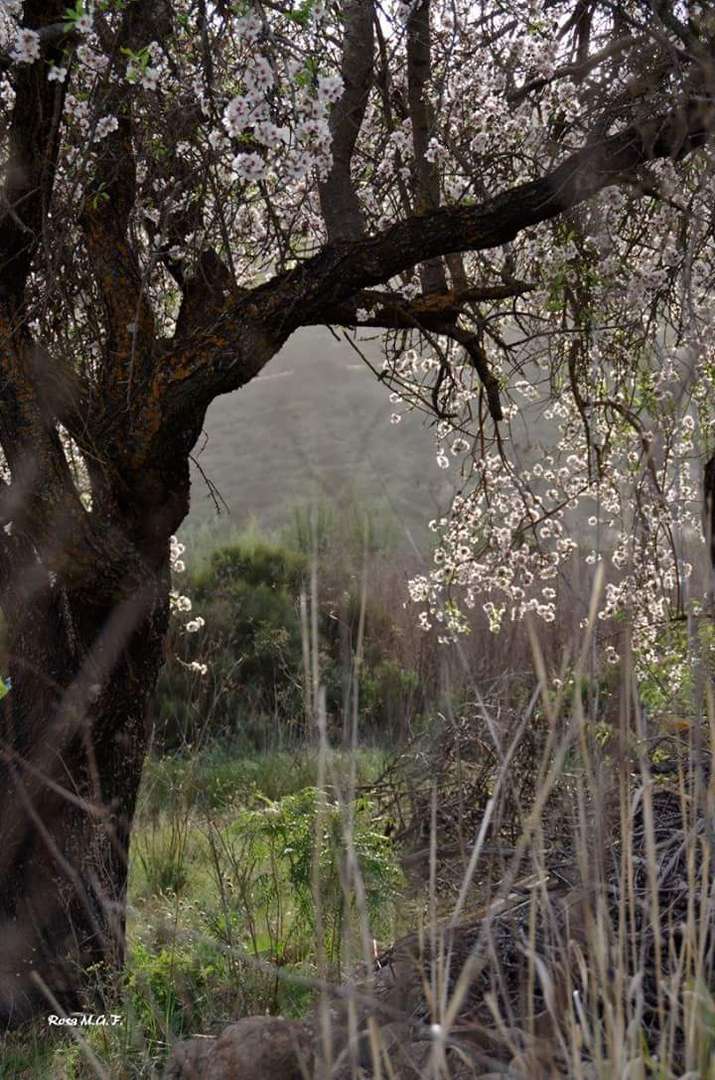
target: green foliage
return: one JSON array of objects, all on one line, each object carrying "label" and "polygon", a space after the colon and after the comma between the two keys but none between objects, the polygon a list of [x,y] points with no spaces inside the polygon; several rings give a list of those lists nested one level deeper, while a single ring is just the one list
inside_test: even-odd
[{"label": "green foliage", "polygon": [[135,840],[134,850],[144,873],[146,891],[149,895],[170,893],[179,894],[188,880],[186,861],[187,855],[187,822],[174,814],[166,825],[162,822],[154,821],[149,829],[144,830]]},{"label": "green foliage", "polygon": [[158,689],[162,722],[159,734],[164,748],[171,749],[192,741],[208,715],[212,736],[250,735],[250,726],[261,728],[262,718],[270,718],[270,727],[276,728],[276,718],[287,723],[303,713],[302,660],[301,632],[297,596],[305,570],[305,558],[287,549],[250,536],[213,554],[207,567],[188,586],[207,623],[204,632],[183,642],[176,640],[179,632],[175,629],[175,652],[210,658],[211,678],[198,686],[192,673],[177,665],[163,673]]},{"label": "green foliage", "polygon": [[307,571],[307,564],[304,556],[285,547],[249,536],[241,542],[214,552],[211,558],[209,570],[197,580],[199,591],[210,593],[215,588],[232,588],[238,583],[257,588],[261,587],[276,590],[288,589],[294,592],[300,585]]},{"label": "green foliage", "polygon": [[696,707],[696,672],[699,664],[712,673],[715,653],[715,630],[711,621],[693,613],[694,633],[689,629],[688,618],[675,619],[665,624],[658,633],[656,645],[657,662],[642,663],[642,676],[639,686],[639,697],[654,719],[686,724],[694,716]]},{"label": "green foliage", "polygon": [[[20,1037],[11,1035],[2,1045],[2,1055],[0,1059],[0,1080],[16,1080],[16,1078],[26,1076],[36,1078],[53,1075],[49,1072],[50,1061],[57,1053],[53,1045],[56,1039],[41,1038],[38,1032],[33,1039],[32,1033],[20,1033]],[[59,1053],[64,1051],[64,1046]]]},{"label": "green foliage", "polygon": [[396,660],[388,658],[363,669],[360,685],[360,698],[361,708],[372,730],[395,730],[411,704],[420,698],[420,680],[416,671],[402,668]]},{"label": "green foliage", "polygon": [[191,1030],[192,1024],[209,1010],[210,996],[231,979],[230,965],[215,943],[193,936],[183,943],[171,942],[156,950],[139,941],[133,945],[126,980],[127,1005],[139,1023],[149,1042],[163,1042],[168,1034],[179,1035]]},{"label": "green foliage", "polygon": [[372,572],[390,546],[390,534],[378,513],[362,515],[356,507],[339,518],[324,505],[311,514],[298,512],[282,543],[264,537],[254,529],[237,536],[232,543],[212,552],[182,586],[206,622],[201,634],[185,635],[175,626],[170,650],[185,661],[208,662],[209,674],[202,680],[180,663],[169,664],[159,680],[157,737],[160,750],[172,751],[207,737],[262,750],[293,744],[303,733],[305,710],[304,628],[300,616],[300,591],[309,592],[310,560],[317,551],[319,592],[318,628],[321,684],[326,688],[330,732],[339,735],[352,711],[354,657],[362,618],[364,624],[358,693],[362,733],[381,739],[406,728],[406,716],[423,711],[429,686],[414,662],[406,663],[394,619],[371,572],[365,575],[368,587],[363,596],[363,568],[367,559]]},{"label": "green foliage", "polygon": [[[379,939],[391,939],[401,874],[396,854],[375,804],[366,797],[340,802],[334,792],[371,780],[384,768],[384,759],[364,751],[354,759],[330,753],[327,770],[334,785],[322,797],[314,783],[296,790],[296,782],[316,773],[316,759],[308,755],[263,755],[247,761],[234,759],[235,802],[218,813],[200,801],[202,787],[229,773],[230,757],[213,752],[188,761],[174,758],[152,764],[145,776],[138,825],[131,845],[129,963],[122,991],[123,1011],[153,1054],[176,1035],[204,1028],[218,1014],[232,1016],[270,1011],[303,1016],[314,998],[309,982],[318,972],[318,925],[324,959],[337,975],[349,949],[352,959],[361,954],[359,940],[361,919]],[[354,881],[347,872],[347,852],[352,849],[364,889],[364,909],[357,905]],[[146,788],[161,779],[158,817],[148,816]],[[179,880],[178,888],[167,887],[167,867]],[[181,800],[170,792],[179,787]]]},{"label": "green foliage", "polygon": [[303,0],[295,10],[285,12],[285,17],[289,20],[296,23],[305,29],[309,24],[311,13],[314,7],[314,0]]},{"label": "green foliage", "polygon": [[150,62],[150,54],[148,46],[142,49],[137,51],[127,48],[121,48],[122,54],[126,57],[130,64],[126,77],[130,82],[137,82],[148,67]]},{"label": "green foliage", "polygon": [[[317,928],[316,913],[320,910],[324,939],[322,944],[329,962],[339,968],[346,933],[356,935],[360,917],[368,919],[372,933],[380,933],[389,923],[401,876],[390,841],[375,825],[373,808],[365,798],[344,806],[311,787],[276,801],[267,800],[259,808],[243,810],[227,828],[213,828],[212,843],[224,898],[223,927],[235,934],[248,936],[257,955],[267,950],[280,965],[311,955]],[[366,911],[358,911],[354,890],[347,885],[347,869],[350,846],[345,837],[352,836],[352,853],[363,883]],[[255,911],[260,910],[264,929],[260,933],[255,922]]]},{"label": "green foliage", "polygon": [[65,9],[64,15],[64,19],[70,28],[73,28],[80,18],[86,13],[84,0],[76,0],[74,7]]},{"label": "green foliage", "polygon": [[[139,805],[140,818],[146,822],[154,822],[162,812],[185,812],[192,808],[204,813],[226,810],[237,804],[243,807],[261,805],[267,800],[275,801],[317,784],[318,764],[315,751],[309,747],[292,750],[247,754],[238,754],[228,747],[215,744],[200,753],[166,755],[160,758],[150,757],[145,766]],[[355,754],[331,752],[331,776],[341,783],[354,771],[357,784],[363,786],[373,781],[384,768],[386,757],[380,750],[362,749]],[[161,850],[162,843],[169,847],[169,842],[158,837],[152,850]],[[137,852],[148,842],[144,834],[140,834]]]}]

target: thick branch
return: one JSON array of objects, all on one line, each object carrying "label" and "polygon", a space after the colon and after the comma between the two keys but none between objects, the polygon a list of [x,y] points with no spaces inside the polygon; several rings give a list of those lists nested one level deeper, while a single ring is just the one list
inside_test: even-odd
[{"label": "thick branch", "polygon": [[220,316],[228,293],[238,294],[233,276],[214,250],[209,249],[201,253],[195,272],[188,278],[183,277],[180,283],[182,290],[182,300],[176,326],[176,334],[178,338],[189,337],[195,327],[204,327]]},{"label": "thick branch", "polygon": [[370,327],[389,329],[409,329],[419,325],[429,329],[434,329],[458,318],[467,304],[513,298],[527,293],[536,287],[520,280],[498,285],[477,285],[435,293],[428,293],[409,300],[399,294],[378,290],[362,290],[349,300],[322,310],[316,324]]},{"label": "thick branch", "polygon": [[455,326],[445,328],[445,333],[455,341],[462,345],[484,388],[490,415],[496,423],[504,419],[501,403],[499,381],[493,373],[489,365],[488,359],[477,334],[467,331]]},{"label": "thick branch", "polygon": [[176,417],[194,401],[204,409],[212,398],[248,383],[297,327],[331,321],[331,314],[347,302],[355,303],[355,296],[430,258],[457,252],[485,250],[509,243],[523,230],[558,216],[610,186],[621,183],[645,162],[665,157],[679,160],[704,144],[712,131],[713,104],[694,100],[640,128],[633,126],[609,137],[591,141],[547,175],[504,192],[482,204],[447,206],[429,215],[411,217],[374,236],[357,241],[328,245],[321,253],[242,296],[232,296],[212,325],[188,340],[177,340],[161,364],[153,399],[164,403],[154,438],[160,439],[160,428],[176,424]]},{"label": "thick branch", "polygon": [[[22,297],[34,254],[40,239],[44,220],[50,201],[59,142],[59,130],[65,91],[63,83],[48,81],[45,62],[39,61],[32,64],[18,65],[15,82],[16,93],[9,136],[9,158],[5,168],[5,179],[0,208],[0,296],[11,299],[15,306]],[[65,0],[55,0],[51,3],[35,0],[24,5],[23,25],[39,33],[47,58],[58,62],[61,55],[61,37],[54,33],[54,25],[64,12]]]},{"label": "thick branch", "polygon": [[377,285],[427,259],[455,252],[488,250],[511,242],[521,231],[563,214],[610,186],[623,182],[646,162],[663,158],[680,160],[707,142],[713,125],[713,103],[696,99],[640,127],[631,126],[616,134],[589,142],[546,176],[508,190],[479,205],[459,205],[441,208],[433,214],[407,219],[368,239],[326,247],[320,254],[255,290],[241,305],[244,312],[283,331],[318,321],[320,312],[366,288]]},{"label": "thick branch", "polygon": [[114,46],[114,54],[107,78],[107,87],[112,73],[115,79],[108,92],[105,106],[117,117],[117,128],[102,140],[92,179],[86,191],[81,223],[92,270],[104,303],[108,330],[107,354],[111,361],[105,365],[103,393],[110,396],[119,384],[129,393],[147,369],[155,333],[153,315],[145,293],[139,260],[128,238],[128,224],[136,196],[136,171],[132,132],[132,88],[126,80],[117,78],[117,70],[125,61],[120,49],[134,46],[142,40],[140,20],[142,13],[137,5],[130,5]]},{"label": "thick branch", "polygon": [[[371,291],[362,292],[357,299],[363,303],[373,303],[377,306],[366,317],[356,318],[354,312],[355,305],[351,303],[336,309],[329,322],[375,328],[431,331],[449,338],[463,347],[484,388],[490,414],[495,421],[503,420],[499,382],[492,372],[487,357],[477,334],[459,327],[457,321],[464,304],[480,300],[505,298],[523,294],[534,287],[526,283],[515,283],[511,285],[475,287],[471,289],[421,296],[410,302],[399,296]],[[348,316],[351,308],[354,316]]]},{"label": "thick branch", "polygon": [[[420,0],[409,16],[407,27],[407,58],[408,98],[412,132],[415,180],[415,211],[419,214],[432,212],[438,209],[440,202],[439,176],[436,162],[428,160],[426,155],[433,132],[434,118],[428,97],[431,69],[430,0]],[[420,273],[423,291],[427,293],[446,289],[446,278],[441,259],[437,258],[428,261],[421,266]]]},{"label": "thick branch", "polygon": [[351,176],[351,164],[356,142],[364,117],[373,78],[375,0],[347,0],[344,11],[344,28],[342,70],[344,89],[331,114],[330,127],[332,138],[332,166],[327,179],[320,187],[321,209],[330,242],[361,237],[364,231],[362,214]]}]

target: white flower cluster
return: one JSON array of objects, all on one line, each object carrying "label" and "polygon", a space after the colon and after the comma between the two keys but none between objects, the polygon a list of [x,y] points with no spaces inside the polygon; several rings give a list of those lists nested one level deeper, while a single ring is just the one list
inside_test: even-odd
[{"label": "white flower cluster", "polygon": [[[340,96],[344,87],[339,75],[318,76],[314,95],[302,90],[297,97],[293,124],[277,123],[274,118],[276,95],[283,88],[282,78],[266,57],[254,53],[243,74],[243,92],[233,97],[225,107],[222,118],[223,128],[230,140],[244,141],[248,138],[260,147],[242,149],[232,157],[231,167],[238,179],[251,184],[264,179],[271,173],[290,182],[301,181],[313,167],[324,175],[330,163],[330,134],[328,122],[329,109]],[[209,140],[216,150],[224,148],[220,132],[210,132]],[[249,22],[249,33],[253,40],[258,36],[259,22]]]},{"label": "white flower cluster", "polygon": [[40,56],[40,39],[38,33],[28,28],[23,28],[18,30],[14,45],[10,54],[12,59],[18,63],[34,63]]},{"label": "white flower cluster", "polygon": [[83,14],[76,19],[73,24],[76,31],[84,35],[88,35],[92,32],[94,24],[94,19],[92,11]]},{"label": "white flower cluster", "polygon": [[[183,556],[185,552],[185,545],[179,542],[176,536],[172,536],[170,540],[169,557],[172,574],[184,573],[186,568]],[[176,589],[171,589],[169,594],[170,610],[176,616],[186,615],[191,612],[193,607],[191,599]],[[206,624],[202,616],[194,615],[183,624],[183,629],[186,633],[193,634],[201,630]],[[207,673],[208,669],[207,664],[193,660],[187,667],[202,675]]]},{"label": "white flower cluster", "polygon": [[111,115],[101,118],[97,121],[95,129],[95,137],[98,141],[102,139],[112,132],[118,130],[118,120],[116,116]]},{"label": "white flower cluster", "polygon": [[85,42],[77,46],[75,55],[80,64],[89,71],[98,74],[103,74],[109,65],[109,58],[91,47]]},{"label": "white flower cluster", "polygon": [[13,106],[15,101],[15,91],[10,82],[6,77],[0,77],[0,102],[3,108],[10,110]]},{"label": "white flower cluster", "polygon": [[[637,674],[644,679],[667,653],[671,683],[687,677],[686,665],[676,663],[666,636],[669,622],[685,601],[693,568],[683,556],[683,545],[700,539],[696,437],[705,420],[715,429],[712,407],[715,378],[710,330],[714,316],[703,310],[703,331],[696,339],[668,349],[655,333],[635,363],[632,342],[643,338],[641,306],[624,315],[619,297],[604,274],[597,299],[600,329],[594,328],[586,362],[571,374],[572,384],[554,392],[553,376],[573,354],[573,340],[555,330],[541,359],[526,328],[523,357],[511,346],[515,378],[503,404],[506,420],[498,444],[482,416],[478,432],[472,431],[481,389],[473,371],[451,358],[452,390],[443,404],[455,418],[437,427],[437,465],[446,469],[451,458],[462,459],[469,482],[453,501],[450,514],[429,526],[440,536],[432,571],[411,580],[410,597],[420,606],[419,623],[425,630],[436,626],[440,641],[449,641],[470,628],[470,610],[481,608],[493,633],[531,611],[546,622],[556,621],[570,562],[579,554],[587,567],[603,564],[607,576],[599,617],[601,632],[618,639],[627,613]],[[410,409],[425,397],[434,379],[435,360],[408,350],[387,366],[390,377],[400,382],[399,398]],[[530,466],[511,453],[509,420],[520,414],[547,419],[553,428],[553,441]],[[576,273],[578,256],[572,242],[536,250],[533,236],[521,249],[562,287],[565,273]],[[493,371],[507,384],[498,350],[487,352]],[[608,644],[607,661],[615,664],[620,655],[612,640]],[[564,316],[554,303],[554,285],[545,291],[557,319]],[[540,371],[550,376],[541,389]],[[653,257],[663,257],[664,244]]]},{"label": "white flower cluster", "polygon": [[170,553],[169,551],[171,569],[173,573],[181,573],[185,572],[185,563],[181,557],[186,550],[185,545],[179,542],[176,536],[172,535],[170,538]]},{"label": "white flower cluster", "polygon": [[264,178],[267,171],[267,164],[258,153],[242,153],[233,158],[232,166],[237,176],[243,180],[255,182]]}]

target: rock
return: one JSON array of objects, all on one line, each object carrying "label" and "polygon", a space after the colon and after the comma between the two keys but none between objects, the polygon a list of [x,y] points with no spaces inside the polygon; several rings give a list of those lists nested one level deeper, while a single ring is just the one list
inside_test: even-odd
[{"label": "rock", "polygon": [[215,1040],[201,1037],[186,1040],[176,1043],[168,1061],[164,1074],[166,1080],[194,1080],[202,1075],[203,1065],[208,1054],[214,1046]]},{"label": "rock", "polygon": [[196,1038],[178,1043],[174,1048],[164,1075],[167,1080],[280,1080],[304,1080],[312,1075],[313,1061],[312,1036],[306,1024],[268,1016],[254,1016],[242,1019],[230,1025],[215,1039]]}]

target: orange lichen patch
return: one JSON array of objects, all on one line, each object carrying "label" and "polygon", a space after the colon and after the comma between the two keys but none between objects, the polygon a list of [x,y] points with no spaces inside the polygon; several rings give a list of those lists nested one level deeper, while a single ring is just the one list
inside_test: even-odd
[{"label": "orange lichen patch", "polygon": [[684,717],[669,717],[663,720],[663,726],[669,731],[681,733],[687,733],[691,730],[693,725],[691,719]]}]

